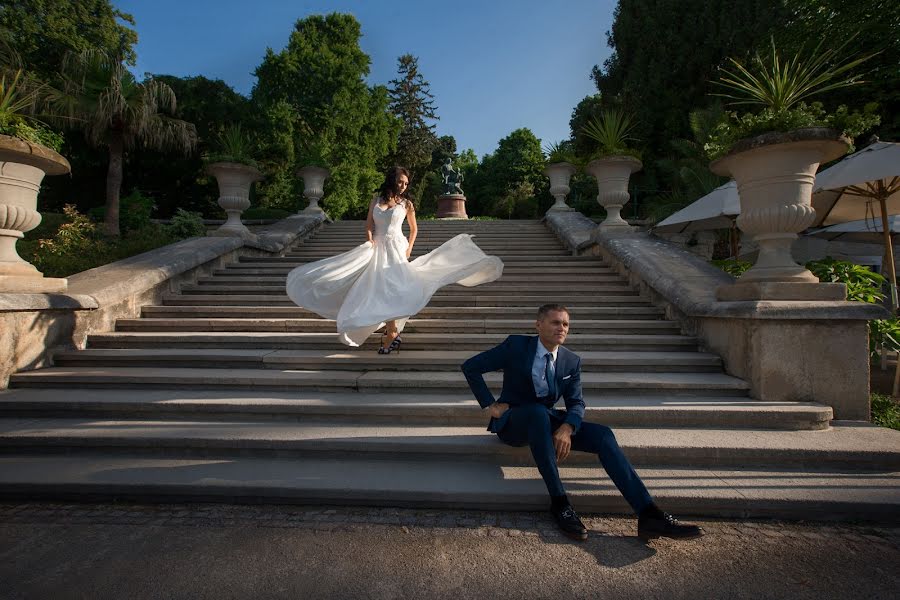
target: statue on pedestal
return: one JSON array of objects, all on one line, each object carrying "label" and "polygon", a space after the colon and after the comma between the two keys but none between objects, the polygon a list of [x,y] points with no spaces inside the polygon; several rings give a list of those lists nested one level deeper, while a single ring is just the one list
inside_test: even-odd
[{"label": "statue on pedestal", "polygon": [[461,185],[463,178],[462,170],[456,169],[452,166],[452,159],[448,157],[445,160],[441,168],[442,179],[444,187],[442,193],[445,195],[464,195]]}]

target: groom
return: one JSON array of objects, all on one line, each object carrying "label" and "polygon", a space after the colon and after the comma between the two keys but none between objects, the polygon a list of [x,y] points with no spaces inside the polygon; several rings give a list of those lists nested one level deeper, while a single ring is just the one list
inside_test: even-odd
[{"label": "groom", "polygon": [[[491,417],[488,428],[506,444],[514,446],[528,445],[551,497],[551,511],[563,532],[570,538],[587,540],[587,530],[570,504],[560,479],[557,463],[567,458],[571,450],[590,452],[598,455],[601,463],[616,486],[638,516],[638,535],[644,539],[657,537],[690,538],[702,536],[702,530],[694,525],[682,524],[656,506],[643,483],[622,452],[612,431],[606,426],[582,421],[585,409],[581,386],[581,358],[561,345],[569,331],[569,310],[560,304],[544,304],[538,311],[536,326],[538,336],[511,335],[502,344],[467,360],[461,368],[476,399]],[[482,377],[484,373],[503,369],[503,385],[499,400],[495,400]],[[561,394],[566,410],[553,409]]]}]

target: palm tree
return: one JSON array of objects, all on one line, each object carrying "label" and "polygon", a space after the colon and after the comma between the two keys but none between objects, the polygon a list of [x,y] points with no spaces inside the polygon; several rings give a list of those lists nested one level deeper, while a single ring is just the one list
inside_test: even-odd
[{"label": "palm tree", "polygon": [[60,92],[51,99],[52,111],[65,125],[82,130],[87,140],[93,147],[108,147],[109,163],[107,177],[104,234],[119,236],[119,202],[122,180],[124,152],[139,145],[155,150],[177,150],[188,156],[198,144],[196,130],[193,124],[173,117],[176,107],[176,96],[168,85],[150,78],[139,83],[126,67],[120,57],[112,58],[93,49],[78,54],[68,54],[64,60],[61,73],[62,83]]}]

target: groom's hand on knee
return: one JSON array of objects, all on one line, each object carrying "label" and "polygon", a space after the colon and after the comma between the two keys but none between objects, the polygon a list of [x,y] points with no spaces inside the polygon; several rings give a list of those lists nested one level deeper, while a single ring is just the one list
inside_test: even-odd
[{"label": "groom's hand on knee", "polygon": [[567,423],[563,423],[553,434],[553,442],[556,453],[557,462],[561,462],[567,458],[571,449],[571,437],[573,430],[572,426]]},{"label": "groom's hand on knee", "polygon": [[509,403],[504,403],[495,402],[487,408],[490,416],[494,418],[498,418],[502,416],[509,408]]}]

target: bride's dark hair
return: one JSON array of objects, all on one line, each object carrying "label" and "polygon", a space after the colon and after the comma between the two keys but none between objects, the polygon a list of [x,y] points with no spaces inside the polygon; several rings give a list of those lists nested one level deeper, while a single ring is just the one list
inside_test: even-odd
[{"label": "bride's dark hair", "polygon": [[399,166],[395,166],[388,169],[385,175],[385,180],[379,189],[379,203],[387,203],[389,196],[393,196],[398,197],[407,205],[410,210],[415,210],[413,203],[408,194],[409,186],[400,194],[398,183],[400,175],[406,175],[408,182],[410,178],[410,173],[406,168]]}]

